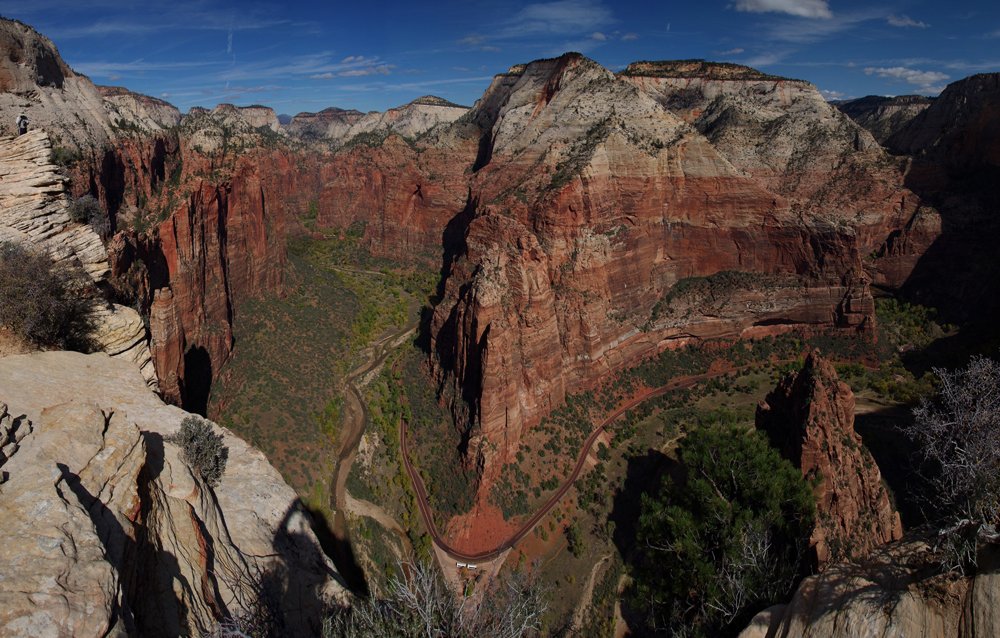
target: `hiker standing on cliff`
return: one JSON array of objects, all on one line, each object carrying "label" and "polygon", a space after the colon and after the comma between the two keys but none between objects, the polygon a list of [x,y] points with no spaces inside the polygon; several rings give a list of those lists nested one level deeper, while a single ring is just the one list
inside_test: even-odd
[{"label": "hiker standing on cliff", "polygon": [[18,135],[23,135],[27,133],[29,121],[27,117],[23,113],[17,118],[16,123],[18,131]]}]

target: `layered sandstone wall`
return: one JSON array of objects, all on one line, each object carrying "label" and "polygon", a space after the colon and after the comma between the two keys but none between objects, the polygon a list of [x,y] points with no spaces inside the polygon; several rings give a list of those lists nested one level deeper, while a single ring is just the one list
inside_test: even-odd
[{"label": "layered sandstone wall", "polygon": [[[483,133],[470,184],[474,209],[455,220],[467,227],[451,263],[443,301],[435,310],[431,331],[440,370],[472,397],[477,463],[491,477],[516,449],[522,430],[561,403],[565,394],[592,385],[612,371],[664,347],[669,339],[696,336],[738,337],[764,324],[869,325],[873,310],[864,258],[906,221],[898,203],[859,201],[856,208],[805,216],[793,196],[776,192],[768,176],[779,171],[757,160],[738,166],[741,155],[720,151],[694,125],[662,105],[664,84],[649,92],[642,77],[617,77],[585,57],[570,56],[533,63],[497,78],[466,119]],[[794,285],[781,292],[746,291],[746,296],[730,295],[725,313],[688,311],[671,316],[654,316],[653,310],[678,281],[721,271],[756,272],[790,277]],[[824,123],[829,107],[817,95],[784,119],[811,117],[825,126],[845,127],[870,142],[852,153],[880,152],[868,134],[841,115],[835,124]],[[805,82],[776,87],[775,80],[739,80],[768,83],[767,103],[772,110],[802,102],[793,96],[782,102],[781,91],[803,93]],[[787,157],[805,151],[799,145],[785,150]],[[794,131],[784,131],[785,139],[793,146]]]}]

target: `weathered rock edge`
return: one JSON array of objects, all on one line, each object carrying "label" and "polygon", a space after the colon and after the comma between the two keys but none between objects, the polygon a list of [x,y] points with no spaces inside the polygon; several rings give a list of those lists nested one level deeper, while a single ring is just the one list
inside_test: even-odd
[{"label": "weathered rock edge", "polygon": [[323,552],[298,497],[259,451],[214,423],[229,450],[228,468],[218,487],[212,490],[182,462],[179,448],[168,440],[189,413],[165,404],[150,391],[133,364],[98,354],[48,352],[6,357],[0,367],[0,397],[10,415],[23,415],[35,425],[0,466],[0,510],[5,511],[5,541],[0,548],[0,637],[30,635],[116,636],[205,635],[225,615],[235,613],[255,595],[254,580],[269,583],[292,636],[316,633],[323,609],[346,594],[336,569]]}]

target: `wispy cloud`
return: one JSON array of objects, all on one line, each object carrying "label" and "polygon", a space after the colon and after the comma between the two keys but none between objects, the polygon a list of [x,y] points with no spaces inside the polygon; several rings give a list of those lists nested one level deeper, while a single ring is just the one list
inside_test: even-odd
[{"label": "wispy cloud", "polygon": [[624,41],[631,41],[636,40],[640,37],[637,34],[633,33],[627,33],[622,36],[621,40]]},{"label": "wispy cloud", "polygon": [[776,23],[764,26],[762,35],[765,40],[769,40],[803,44],[812,44],[835,36],[845,31],[849,30],[866,21],[883,17],[885,13],[875,10],[844,14],[838,14],[830,19],[805,21],[801,20],[785,19],[780,20]]},{"label": "wispy cloud", "polygon": [[311,79],[331,79],[337,77],[362,77],[374,75],[388,75],[392,73],[392,69],[396,69],[396,65],[391,65],[383,64],[351,69],[338,72],[327,72],[319,74],[314,74],[307,76]]},{"label": "wispy cloud", "polygon": [[891,14],[887,17],[887,23],[893,26],[900,27],[909,27],[928,28],[930,25],[921,21],[919,22],[902,13],[898,16]]},{"label": "wispy cloud", "polygon": [[744,53],[745,50],[742,48],[735,48],[730,50],[724,51],[716,51],[715,54],[721,56],[726,56],[739,54]]},{"label": "wispy cloud", "polygon": [[562,0],[556,2],[527,5],[507,22],[496,35],[497,38],[522,38],[536,36],[570,36],[595,32],[600,28],[615,22],[611,10],[595,0]]},{"label": "wispy cloud", "polygon": [[377,91],[390,89],[393,90],[406,90],[419,89],[431,86],[435,86],[479,81],[486,82],[493,80],[493,76],[486,76],[484,77],[467,77],[416,82],[393,84],[381,83],[344,85],[340,88],[346,91]]},{"label": "wispy cloud", "polygon": [[834,15],[825,0],[737,0],[735,7],[737,11],[760,13],[770,12],[783,13],[800,17],[818,19],[832,19]]},{"label": "wispy cloud", "polygon": [[186,62],[181,61],[165,62],[148,62],[142,59],[124,63],[114,62],[86,62],[73,65],[74,70],[89,76],[111,76],[116,75],[119,80],[122,73],[133,74],[143,74],[149,71],[182,71],[217,66],[217,63],[208,61]]},{"label": "wispy cloud", "polygon": [[842,92],[835,91],[829,90],[820,90],[819,92],[824,99],[828,101],[839,99],[846,95]]},{"label": "wispy cloud", "polygon": [[924,71],[902,67],[876,68],[870,67],[864,69],[865,74],[870,75],[875,74],[879,77],[915,85],[927,92],[940,92],[944,86],[936,86],[949,79],[950,75],[944,73],[932,71]]}]

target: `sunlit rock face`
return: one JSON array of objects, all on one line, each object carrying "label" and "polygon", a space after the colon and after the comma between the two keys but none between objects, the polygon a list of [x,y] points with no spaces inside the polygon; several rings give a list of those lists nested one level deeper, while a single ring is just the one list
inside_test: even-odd
[{"label": "sunlit rock face", "polygon": [[316,634],[327,606],[344,596],[339,575],[322,551],[296,495],[259,451],[214,424],[228,450],[227,469],[218,486],[212,489],[185,463],[180,449],[169,440],[189,413],[165,404],[151,392],[135,366],[120,359],[69,352],[50,352],[0,358],[0,443],[0,506],[6,514],[5,542],[0,547],[0,636],[51,635],[94,636],[121,635],[166,636],[210,634],[224,615],[238,613],[256,584],[268,583],[285,616],[287,630],[298,636]]},{"label": "sunlit rock face", "polygon": [[[479,151],[469,179],[471,203],[456,220],[465,231],[445,263],[450,268],[443,302],[436,308],[431,331],[440,372],[460,386],[473,401],[473,445],[479,467],[491,478],[516,450],[522,430],[561,403],[565,394],[594,384],[606,375],[681,338],[736,337],[779,325],[837,325],[868,329],[873,311],[864,259],[906,220],[902,211],[917,207],[917,198],[894,180],[842,179],[868,161],[892,162],[869,134],[827,104],[809,83],[772,78],[751,69],[668,63],[634,65],[618,76],[577,54],[516,67],[498,77],[451,136],[479,134]],[[723,271],[772,274],[783,278],[784,286],[738,286],[713,306],[678,299],[682,312],[653,312],[677,281]]]}]

